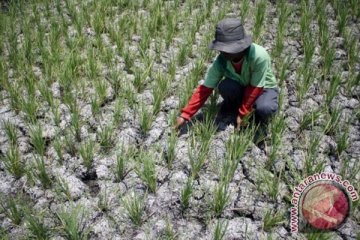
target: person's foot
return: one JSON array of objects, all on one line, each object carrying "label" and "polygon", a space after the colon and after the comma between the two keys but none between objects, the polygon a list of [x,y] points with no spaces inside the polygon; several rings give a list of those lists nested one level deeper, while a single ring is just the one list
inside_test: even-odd
[{"label": "person's foot", "polygon": [[259,125],[255,133],[253,141],[255,145],[257,145],[261,150],[265,150],[266,146],[265,141],[268,135],[267,126],[266,124],[259,124]]}]

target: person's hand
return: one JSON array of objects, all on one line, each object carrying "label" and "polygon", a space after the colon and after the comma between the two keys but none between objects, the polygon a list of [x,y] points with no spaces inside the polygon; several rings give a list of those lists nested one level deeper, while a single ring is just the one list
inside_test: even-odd
[{"label": "person's hand", "polygon": [[244,121],[243,120],[238,114],[236,121],[236,130],[240,130],[241,125],[242,126],[246,126],[246,122]]},{"label": "person's hand", "polygon": [[176,130],[180,128],[186,121],[185,119],[181,117],[177,117],[176,120],[175,128]]}]

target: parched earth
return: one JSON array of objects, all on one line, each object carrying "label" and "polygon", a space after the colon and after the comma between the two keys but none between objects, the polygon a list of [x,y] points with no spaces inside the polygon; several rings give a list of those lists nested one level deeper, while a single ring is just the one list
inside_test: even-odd
[{"label": "parched earth", "polygon": [[[280,79],[282,67],[286,65],[284,82],[280,83],[281,105],[275,121],[269,124],[269,134],[265,141],[265,146],[259,147],[251,141],[247,150],[241,158],[227,189],[229,199],[223,212],[215,217],[212,210],[214,190],[220,181],[221,170],[226,157],[226,144],[234,133],[233,116],[215,118],[217,131],[213,134],[206,160],[193,184],[193,188],[188,209],[182,208],[181,193],[192,172],[188,151],[195,125],[200,123],[208,108],[202,108],[191,123],[181,129],[176,140],[174,161],[171,167],[166,163],[166,155],[173,124],[170,117],[179,112],[180,101],[187,79],[191,77],[198,61],[203,59],[206,70],[216,53],[205,54],[207,45],[213,36],[215,22],[224,17],[239,16],[242,3],[238,1],[180,1],[177,9],[173,6],[177,1],[159,1],[161,16],[165,18],[165,10],[175,15],[177,29],[167,49],[165,43],[166,21],[152,34],[145,55],[152,61],[150,76],[144,76],[144,89],[138,92],[133,85],[137,75],[133,69],[140,69],[146,74],[147,63],[140,47],[146,25],[154,16],[150,6],[158,1],[149,1],[148,7],[133,8],[127,1],[109,1],[105,9],[114,13],[106,16],[105,25],[118,24],[121,18],[137,19],[137,29],[118,29],[117,33],[124,36],[124,46],[132,55],[132,69],[128,68],[124,53],[112,39],[110,27],[105,27],[97,37],[95,26],[85,18],[81,29],[84,42],[74,46],[79,58],[77,79],[83,83],[73,89],[81,120],[80,136],[63,149],[63,158],[59,159],[56,141],[66,142],[71,131],[72,111],[63,100],[63,88],[60,77],[67,67],[66,62],[71,53],[64,36],[60,36],[60,64],[54,67],[49,89],[54,99],[59,101],[60,122],[57,126],[50,108],[36,84],[35,97],[39,104],[35,120],[42,128],[42,137],[45,141],[44,162],[52,185],[47,189],[37,177],[35,160],[38,153],[30,138],[32,123],[24,111],[12,108],[8,85],[19,81],[24,74],[23,69],[12,65],[9,32],[15,32],[19,49],[24,45],[21,19],[32,18],[37,9],[47,37],[52,27],[43,2],[22,1],[24,13],[15,15],[16,22],[12,24],[8,21],[2,27],[1,60],[6,70],[1,85],[0,123],[9,122],[16,126],[18,150],[27,173],[17,179],[7,169],[4,162],[11,145],[3,123],[0,134],[0,196],[2,201],[0,211],[0,237],[6,239],[27,239],[33,237],[26,214],[34,216],[49,229],[49,239],[70,239],[65,230],[66,226],[59,215],[81,209],[77,221],[84,238],[95,239],[213,239],[217,224],[223,222],[225,231],[224,239],[360,239],[360,205],[354,201],[349,216],[341,227],[331,232],[317,232],[308,228],[300,233],[292,233],[290,226],[291,197],[294,189],[309,174],[309,169],[339,174],[360,191],[360,121],[359,50],[360,28],[359,18],[349,9],[346,28],[354,40],[355,49],[349,49],[344,34],[339,33],[338,26],[339,17],[332,0],[324,2],[329,38],[335,49],[329,76],[322,78],[324,62],[321,50],[322,45],[318,39],[319,27],[315,10],[315,1],[308,1],[314,14],[308,29],[313,33],[314,54],[308,68],[312,68],[311,83],[301,102],[297,95],[303,81],[298,72],[305,60],[304,44],[301,29],[301,1],[286,1],[290,10],[284,35],[284,49],[280,56],[274,56],[279,18],[278,1],[265,1],[267,6],[261,36],[257,41],[272,54],[274,74]],[[171,77],[169,66],[185,45],[192,48],[183,65],[176,61],[175,75],[148,132],[144,134],[140,119],[142,103],[151,110],[154,106],[153,84],[157,71]],[[106,1],[58,1],[49,3],[51,15],[61,25],[65,20],[69,39],[80,39],[70,5],[75,6],[76,13],[81,15],[85,5],[90,9],[89,16],[92,20]],[[109,64],[101,57],[102,52],[96,50],[97,79],[106,85],[105,99],[99,108],[100,113],[94,118],[91,99],[97,91],[86,70],[89,49],[95,49],[98,40],[113,54]],[[139,175],[138,165],[143,160],[123,153],[132,148],[146,152],[155,163],[156,189],[154,194]],[[31,48],[35,58],[29,64],[37,82],[47,80],[43,60],[35,42]],[[125,205],[126,200],[135,201],[134,195],[144,199],[144,212],[138,225],[131,221]],[[94,141],[91,167],[87,168],[79,148],[87,141]],[[249,14],[243,23],[250,34],[254,28],[258,1],[250,2]],[[120,74],[122,94],[117,95],[113,86],[105,79],[115,70]],[[100,134],[105,126],[111,126],[111,146],[104,151],[100,143]],[[125,156],[125,175],[120,181],[116,175],[117,159],[118,154]],[[22,217],[18,224],[9,216],[11,199],[14,199]],[[326,101],[335,74],[342,78],[332,101]],[[121,121],[115,125],[113,121],[118,98],[124,98],[121,113]],[[192,26],[196,26],[197,15],[202,17],[191,46],[186,38]],[[2,16],[9,17],[11,5],[2,3]],[[202,70],[200,77],[193,82],[194,86],[201,83],[206,74]],[[349,59],[352,50],[356,52],[355,64],[350,65]],[[355,76],[356,82],[348,89],[349,76]],[[339,112],[338,117],[328,126],[333,112]],[[56,8],[58,2],[63,12],[63,21]],[[209,15],[204,14],[207,4],[211,5]],[[339,144],[346,142],[344,149],[339,154]],[[36,34],[38,25],[30,29]],[[218,97],[217,109],[222,100]],[[271,224],[263,225],[268,218]]]}]

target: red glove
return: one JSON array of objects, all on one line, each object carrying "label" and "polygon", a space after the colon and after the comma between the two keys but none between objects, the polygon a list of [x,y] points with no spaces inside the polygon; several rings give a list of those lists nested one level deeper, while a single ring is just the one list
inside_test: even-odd
[{"label": "red glove", "polygon": [[187,105],[182,109],[181,113],[181,117],[187,120],[190,120],[193,115],[199,110],[206,101],[207,99],[211,94],[213,90],[213,88],[209,88],[203,85],[199,85],[196,89],[189,101]]}]

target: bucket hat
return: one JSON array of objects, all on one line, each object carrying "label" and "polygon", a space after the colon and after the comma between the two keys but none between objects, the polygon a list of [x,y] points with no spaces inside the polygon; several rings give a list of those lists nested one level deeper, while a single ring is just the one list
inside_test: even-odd
[{"label": "bucket hat", "polygon": [[222,20],[217,24],[215,34],[215,39],[210,44],[208,48],[229,53],[237,53],[241,52],[250,46],[252,42],[252,37],[246,34],[244,28],[239,19],[235,18],[227,18]]}]

